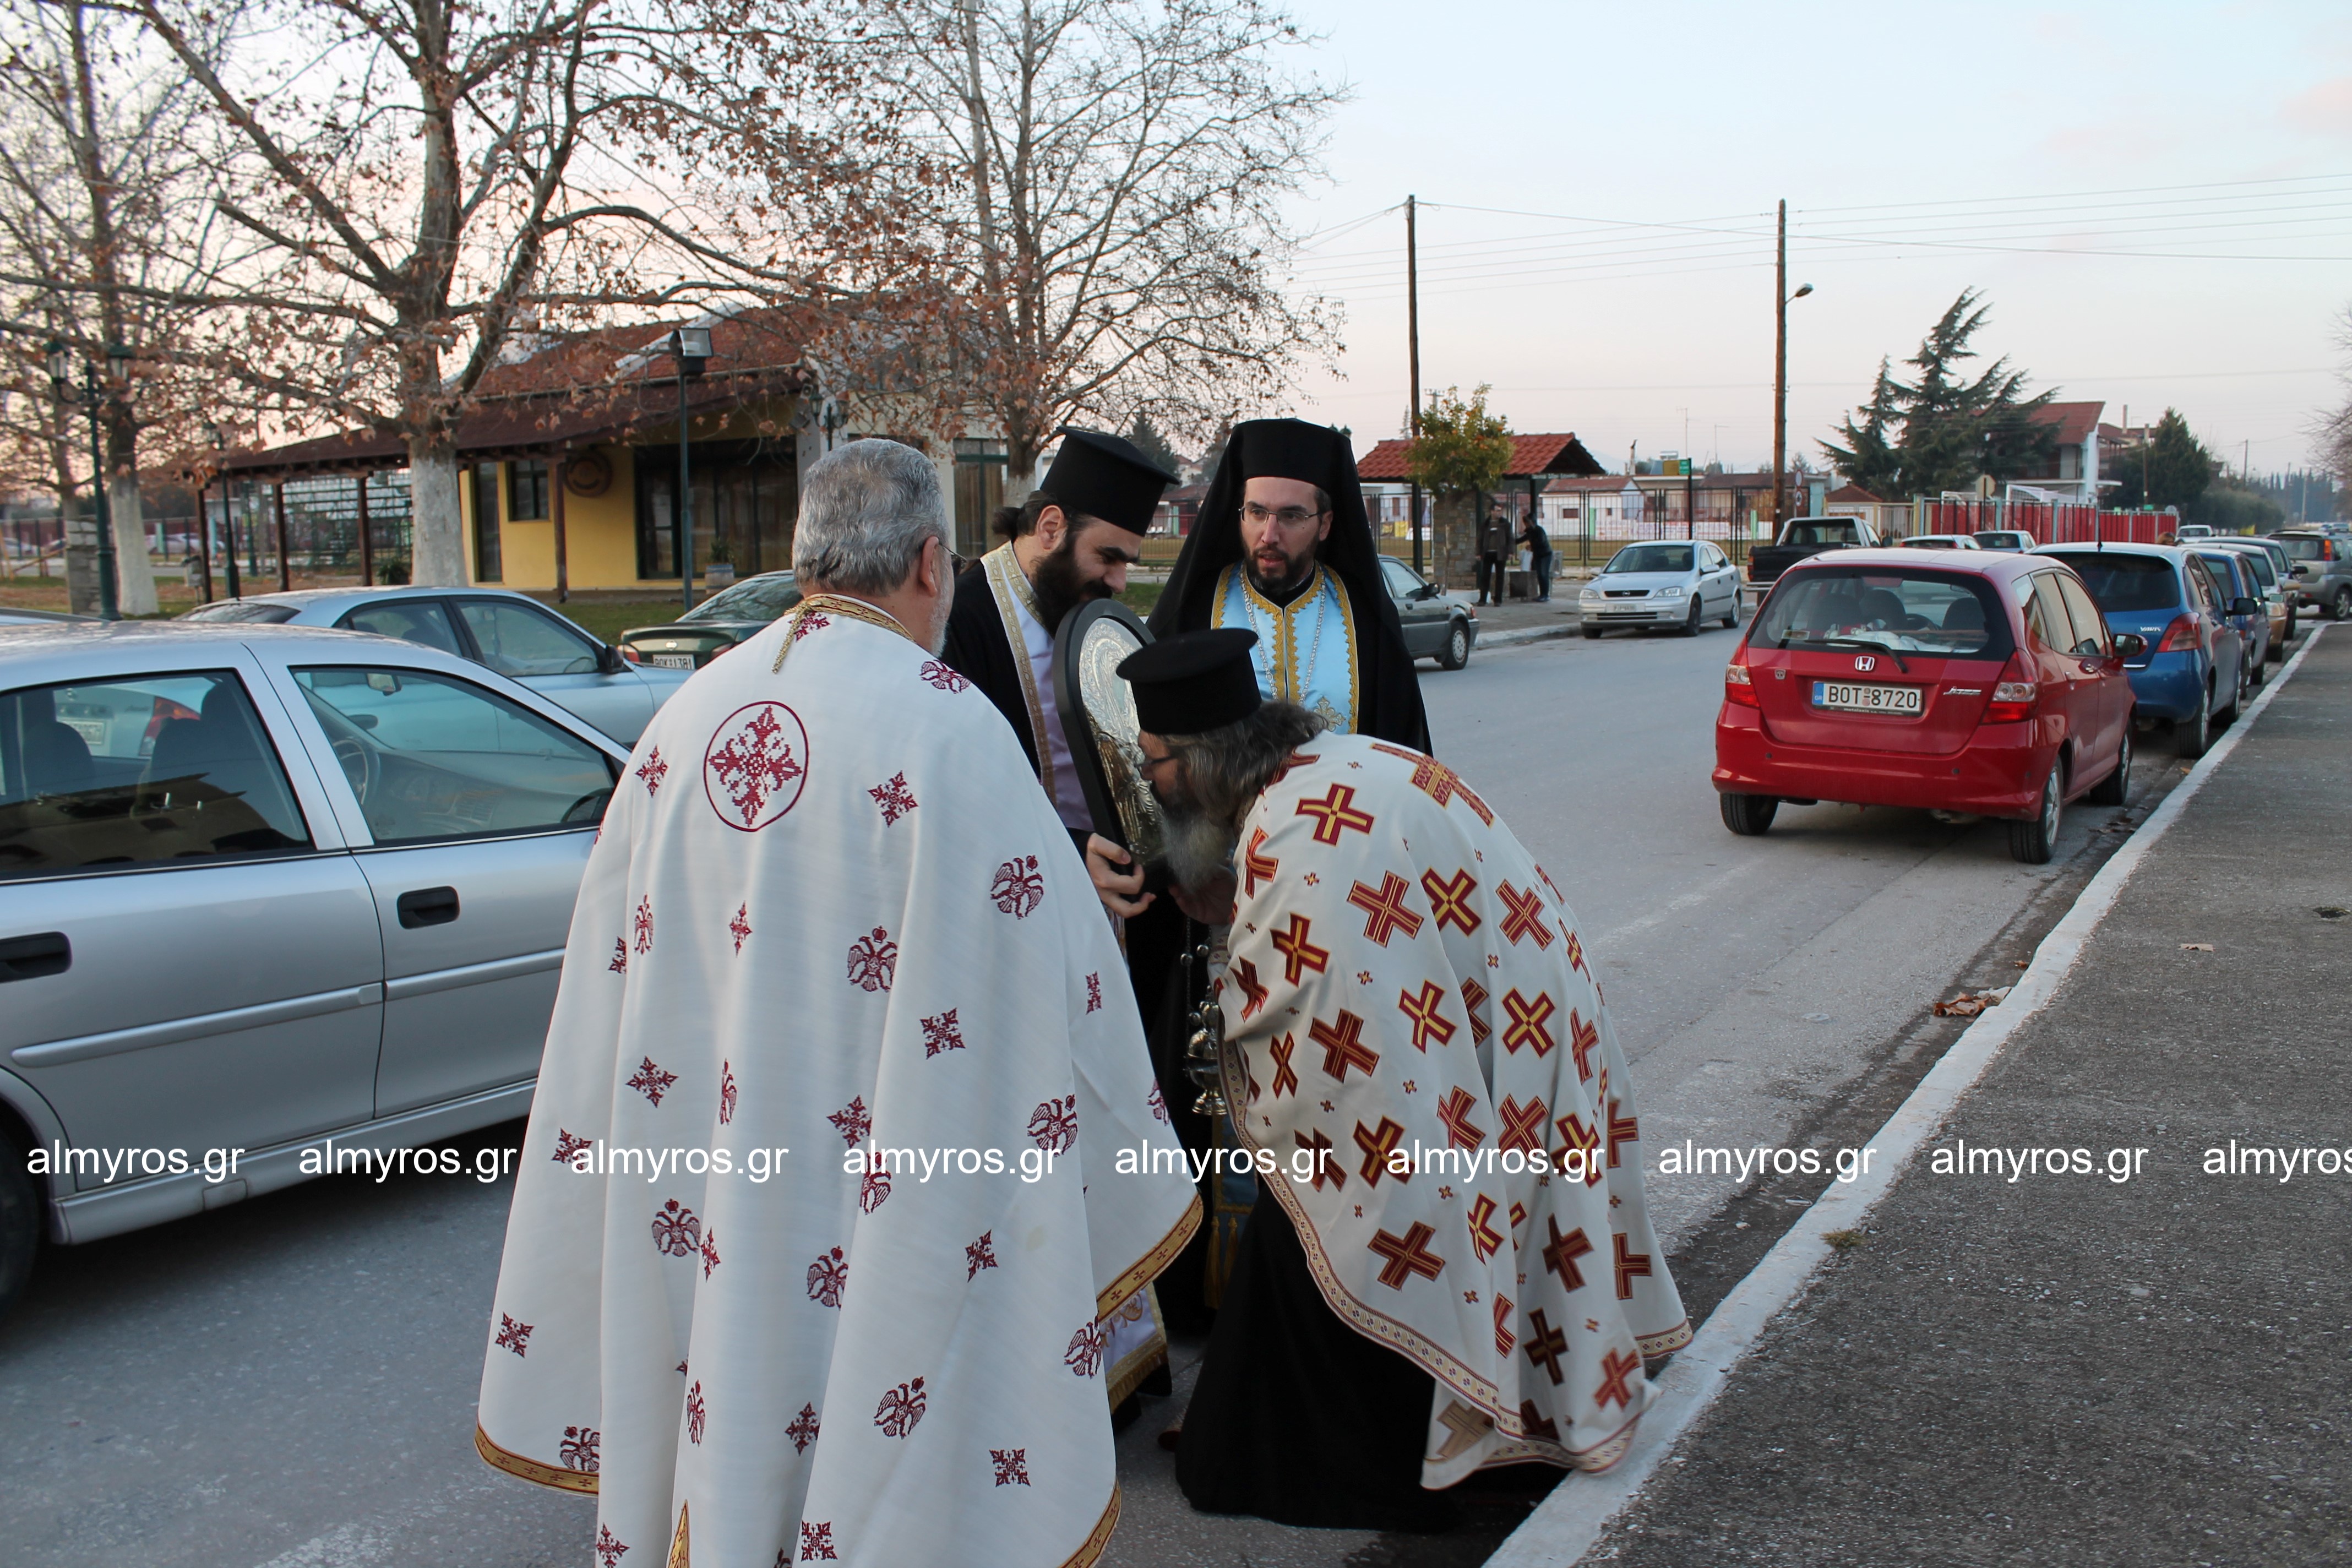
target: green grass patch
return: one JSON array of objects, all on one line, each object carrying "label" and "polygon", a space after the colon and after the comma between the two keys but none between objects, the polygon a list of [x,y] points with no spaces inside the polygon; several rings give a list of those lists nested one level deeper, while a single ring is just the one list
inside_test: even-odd
[{"label": "green grass patch", "polygon": [[1165,584],[1160,582],[1130,582],[1126,591],[1119,595],[1119,601],[1140,616],[1148,617],[1158,602]]}]

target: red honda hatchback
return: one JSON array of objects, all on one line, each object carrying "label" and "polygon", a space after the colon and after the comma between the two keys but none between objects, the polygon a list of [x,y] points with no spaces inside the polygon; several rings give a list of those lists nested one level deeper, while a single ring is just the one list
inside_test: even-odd
[{"label": "red honda hatchback", "polygon": [[2051,859],[2063,802],[2086,796],[2095,804],[2123,804],[2129,785],[2134,705],[2124,660],[2144,650],[2142,638],[2111,633],[2079,578],[2054,558],[2015,554],[1866,550],[1832,552],[1801,563],[1781,575],[1727,669],[1713,778],[1727,826],[1744,836],[1766,832],[1780,804],[1843,803],[1924,808],[2009,818],[2011,853],[2029,864]]}]

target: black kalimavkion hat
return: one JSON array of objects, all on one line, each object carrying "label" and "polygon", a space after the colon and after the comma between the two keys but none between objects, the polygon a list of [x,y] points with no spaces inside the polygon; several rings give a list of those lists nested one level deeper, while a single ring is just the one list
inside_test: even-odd
[{"label": "black kalimavkion hat", "polygon": [[1066,426],[1060,429],[1063,443],[1039,488],[1066,510],[1101,520],[1123,531],[1140,534],[1148,531],[1166,487],[1176,483],[1176,477],[1163,472],[1129,442],[1116,435]]},{"label": "black kalimavkion hat", "polygon": [[1251,715],[1263,702],[1250,651],[1259,640],[1255,632],[1241,628],[1216,628],[1181,633],[1149,644],[1122,661],[1115,672],[1132,686],[1140,730],[1159,735],[1197,735],[1224,727]]}]

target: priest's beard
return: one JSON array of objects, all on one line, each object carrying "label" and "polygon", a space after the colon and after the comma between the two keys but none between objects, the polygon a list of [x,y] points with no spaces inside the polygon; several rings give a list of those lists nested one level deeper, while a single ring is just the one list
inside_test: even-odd
[{"label": "priest's beard", "polygon": [[1278,604],[1286,604],[1303,589],[1311,577],[1316,563],[1317,542],[1310,540],[1296,555],[1285,555],[1277,551],[1266,550],[1244,557],[1244,571],[1250,584],[1260,594]]},{"label": "priest's beard", "polygon": [[1160,795],[1164,830],[1163,850],[1171,873],[1177,885],[1190,889],[1205,887],[1230,869],[1238,837],[1237,829],[1211,815],[1191,793],[1177,788]]},{"label": "priest's beard", "polygon": [[1099,578],[1090,582],[1082,579],[1076,550],[1080,530],[1066,529],[1061,543],[1052,552],[1039,559],[1031,576],[1042,623],[1049,633],[1057,630],[1064,616],[1086,601],[1112,596],[1108,584]]}]

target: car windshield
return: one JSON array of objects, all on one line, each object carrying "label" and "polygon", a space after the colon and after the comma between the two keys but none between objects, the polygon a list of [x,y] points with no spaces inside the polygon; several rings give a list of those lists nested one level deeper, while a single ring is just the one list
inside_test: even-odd
[{"label": "car windshield", "polygon": [[1845,521],[1790,523],[1780,542],[1786,544],[1852,543],[1856,538],[1854,524]]},{"label": "car windshield", "polygon": [[2232,574],[2239,564],[2239,555],[2233,551],[2199,552],[2199,558],[2203,561],[2226,595],[2236,595],[2243,591],[2242,580]]},{"label": "car windshield", "polygon": [[2301,561],[2315,561],[2323,558],[2323,540],[2315,536],[2282,534],[2273,536],[2273,542],[2284,549],[2292,559]]},{"label": "car windshield", "polygon": [[1679,573],[1693,570],[1694,546],[1688,543],[1648,543],[1626,547],[1616,553],[1603,569],[1604,574],[1643,573]]},{"label": "car windshield", "polygon": [[798,604],[803,597],[791,573],[775,573],[751,578],[731,586],[678,618],[685,621],[772,621]]},{"label": "car windshield", "polygon": [[1749,637],[1751,646],[1846,645],[1863,643],[1899,651],[1953,658],[2006,658],[2011,647],[2008,618],[1988,581],[1972,575],[1886,568],[1811,568],[1789,573],[1762,609]]},{"label": "car windshield", "polygon": [[2087,551],[2053,555],[2071,568],[2082,578],[2098,608],[2107,615],[2172,609],[2181,605],[2181,588],[2170,563],[2158,557],[2119,552]]},{"label": "car windshield", "polygon": [[295,606],[278,604],[228,600],[200,606],[184,614],[180,618],[192,621],[220,623],[276,625],[291,621],[299,612]]}]

